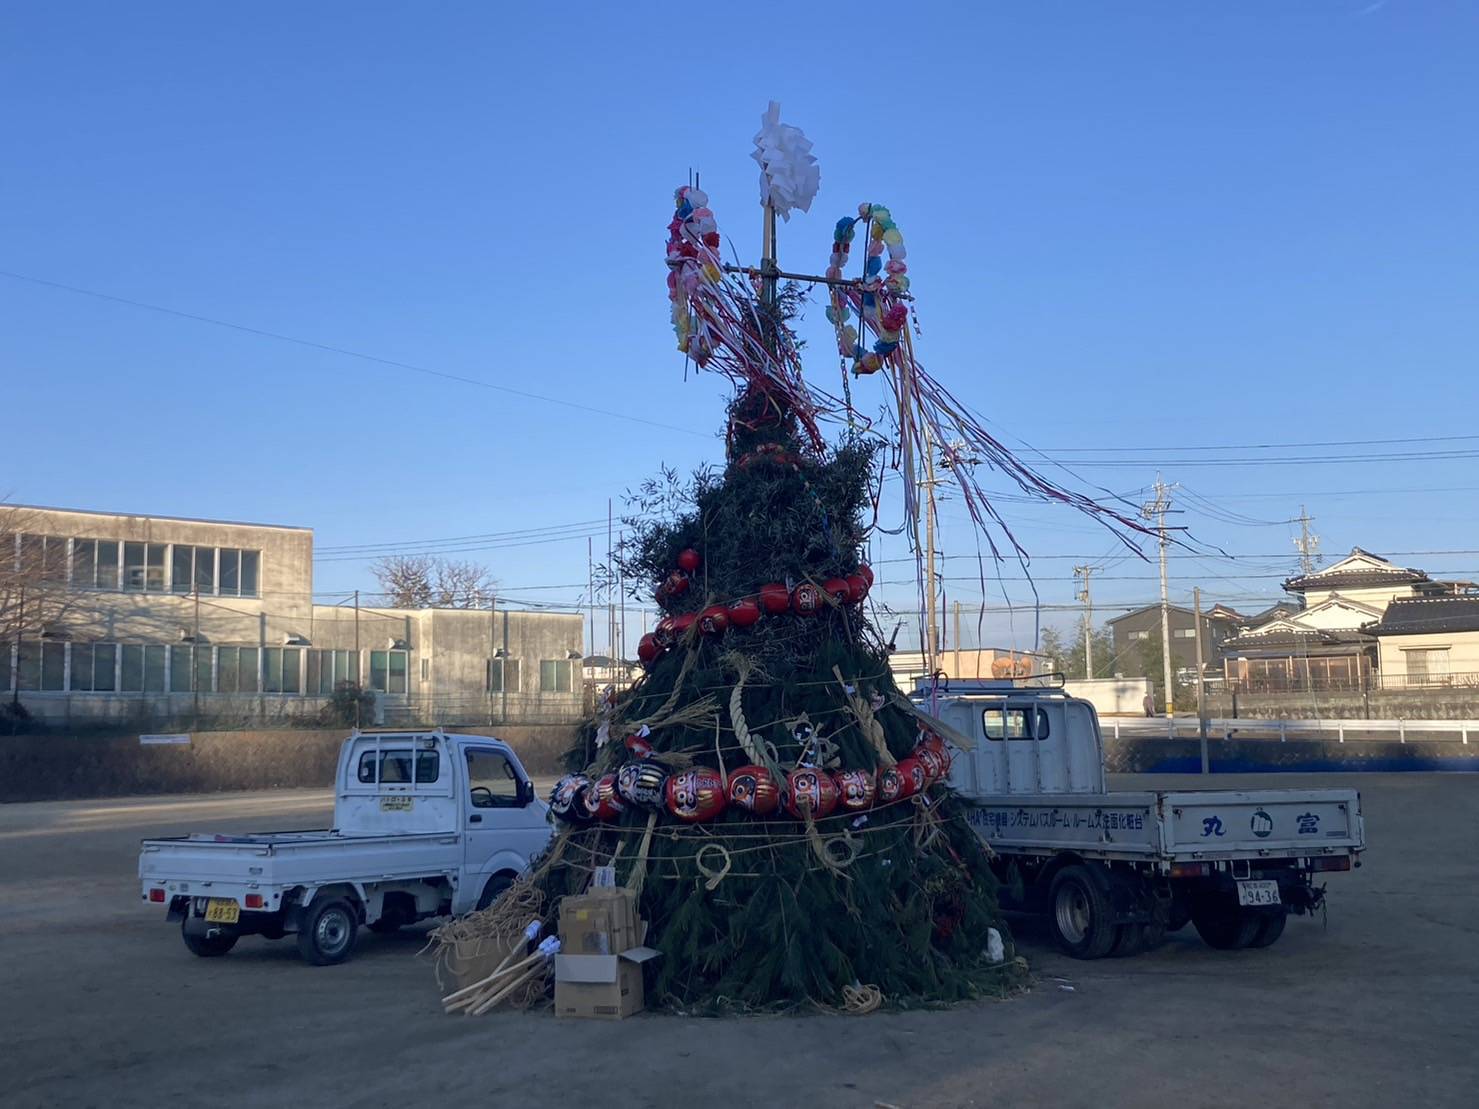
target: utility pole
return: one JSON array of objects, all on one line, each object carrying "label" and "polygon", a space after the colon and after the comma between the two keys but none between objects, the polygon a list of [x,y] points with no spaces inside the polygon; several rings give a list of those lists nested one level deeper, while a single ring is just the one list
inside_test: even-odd
[{"label": "utility pole", "polygon": [[1301,574],[1312,575],[1320,559],[1318,554],[1320,542],[1319,537],[1311,531],[1312,520],[1308,515],[1305,505],[1301,504],[1300,516],[1294,521],[1300,524],[1302,534],[1293,542],[1300,555]]},{"label": "utility pole", "polygon": [[495,643],[496,637],[496,596],[490,598],[489,619],[487,699],[488,724],[491,726],[494,722],[493,695],[492,683],[495,664],[499,667],[500,681],[502,680],[503,666],[503,661],[498,657]]},{"label": "utility pole", "polygon": [[965,677],[962,671],[961,656],[962,643],[961,638],[961,602],[957,599],[953,604],[954,628],[954,641],[953,645],[954,659],[952,670],[952,676],[956,678]]},{"label": "utility pole", "polygon": [[1197,704],[1201,770],[1204,775],[1209,773],[1208,738],[1208,724],[1205,703],[1204,661],[1203,657],[1201,603],[1199,586],[1193,589],[1194,596],[1195,660],[1197,679]]},{"label": "utility pole", "polygon": [[199,625],[200,609],[200,599],[198,583],[193,591],[194,609],[191,650],[190,654],[192,667],[191,686],[193,694],[193,709],[194,727],[199,727],[199,675],[200,629]]},{"label": "utility pole", "polygon": [[1174,700],[1172,676],[1168,588],[1167,555],[1168,541],[1165,520],[1166,515],[1171,506],[1170,489],[1158,473],[1154,488],[1156,498],[1142,507],[1144,518],[1156,520],[1159,544],[1161,611],[1164,697],[1167,719],[1174,718]]},{"label": "utility pole", "polygon": [[355,725],[357,729],[361,724],[361,707],[362,699],[360,695],[362,689],[361,680],[360,625],[359,590],[355,589],[354,594],[354,662],[355,684]]},{"label": "utility pole", "polygon": [[922,428],[923,438],[923,454],[926,470],[925,491],[926,539],[926,606],[927,636],[922,648],[925,653],[926,670],[931,674],[936,670],[939,647],[938,622],[936,604],[935,534],[936,517],[935,494],[936,481],[934,471],[933,446],[927,424]]},{"label": "utility pole", "polygon": [[608,546],[605,576],[605,588],[608,611],[607,615],[608,655],[611,660],[615,658],[616,616],[614,600],[612,594],[612,569],[614,549],[613,544],[613,526],[612,501],[608,497]]},{"label": "utility pole", "polygon": [[594,595],[593,556],[593,538],[588,535],[588,579],[587,600],[589,611],[589,638],[585,653],[592,656],[595,652],[595,617],[596,607]]},{"label": "utility pole", "polygon": [[1093,668],[1091,630],[1092,632],[1092,604],[1090,586],[1090,579],[1095,567],[1087,565],[1075,566],[1073,572],[1076,578],[1081,576],[1083,584],[1076,598],[1084,604],[1083,627],[1085,658],[1085,677],[1090,680],[1094,678]]}]

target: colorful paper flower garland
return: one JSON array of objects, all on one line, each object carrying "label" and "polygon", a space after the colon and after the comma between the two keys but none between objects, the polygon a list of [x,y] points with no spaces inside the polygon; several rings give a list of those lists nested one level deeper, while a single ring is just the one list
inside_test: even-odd
[{"label": "colorful paper flower garland", "polygon": [[[825,276],[835,280],[842,279],[858,223],[865,222],[869,227],[867,253],[862,282],[860,286],[831,285],[831,302],[825,314],[836,330],[840,355],[853,359],[853,371],[856,375],[876,373],[899,347],[902,333],[908,322],[908,308],[898,300],[909,290],[907,254],[902,235],[885,206],[865,203],[859,206],[857,217],[842,217],[835,226],[833,249]],[[863,329],[872,328],[877,338],[870,351],[860,341],[860,331],[849,322],[855,309]]]},{"label": "colorful paper flower garland", "polygon": [[707,207],[709,197],[701,190],[692,186],[681,186],[675,192],[676,214],[668,226],[667,256],[670,263],[667,282],[678,349],[692,357],[701,368],[713,353],[717,342],[709,325],[701,315],[692,310],[691,299],[701,294],[704,286],[720,283],[723,276],[718,250],[721,242],[713,212]]}]

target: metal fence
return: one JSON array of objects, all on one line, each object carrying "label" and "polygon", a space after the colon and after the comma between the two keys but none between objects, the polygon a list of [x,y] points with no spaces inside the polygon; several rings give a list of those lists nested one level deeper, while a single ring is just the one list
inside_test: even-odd
[{"label": "metal fence", "polygon": [[[1286,742],[1292,739],[1323,739],[1343,743],[1350,741],[1449,741],[1467,745],[1471,734],[1479,738],[1479,720],[1369,719],[1287,719],[1219,718],[1207,721],[1207,735],[1215,739],[1247,739]],[[1101,720],[1102,729],[1116,739],[1153,738],[1199,738],[1200,722],[1193,716],[1163,719]]]},{"label": "metal fence", "polygon": [[1345,676],[1329,677],[1295,674],[1286,676],[1276,675],[1229,679],[1218,683],[1218,690],[1237,694],[1332,693],[1346,692],[1471,690],[1479,694],[1479,672],[1431,674],[1390,674],[1373,672],[1362,676]]}]

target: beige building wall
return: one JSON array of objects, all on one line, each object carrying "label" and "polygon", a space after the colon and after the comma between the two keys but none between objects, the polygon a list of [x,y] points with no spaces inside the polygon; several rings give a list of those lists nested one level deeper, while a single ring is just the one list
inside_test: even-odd
[{"label": "beige building wall", "polygon": [[[1479,631],[1428,634],[1384,635],[1379,637],[1380,669],[1383,675],[1403,678],[1409,681],[1438,681],[1450,675],[1479,675]],[[1413,665],[1412,655],[1413,651],[1446,652],[1446,657],[1429,655],[1422,661],[1427,665]]]}]

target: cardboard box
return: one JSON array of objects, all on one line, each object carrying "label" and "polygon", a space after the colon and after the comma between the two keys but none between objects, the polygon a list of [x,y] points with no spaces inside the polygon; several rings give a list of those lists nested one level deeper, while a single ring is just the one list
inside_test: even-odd
[{"label": "cardboard box", "polygon": [[660,954],[651,948],[635,947],[615,955],[581,954],[574,955],[558,954],[555,960],[555,1007],[557,1016],[590,1019],[621,1019],[641,1011],[645,1006],[642,964]]},{"label": "cardboard box", "polygon": [[624,887],[595,889],[584,895],[565,897],[561,903],[559,917],[559,936],[563,954],[612,956],[639,945],[644,937],[642,923],[637,913],[637,899],[634,891]]}]

